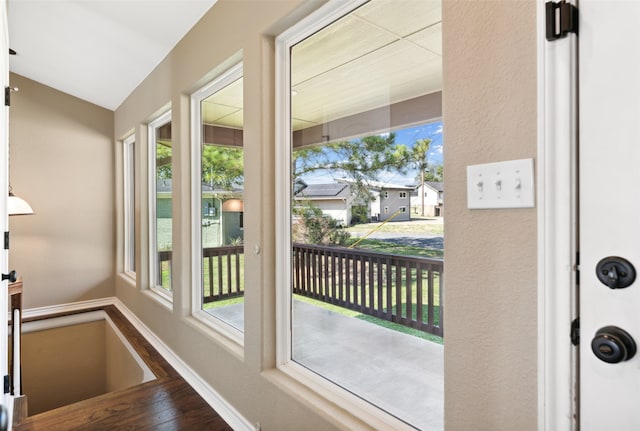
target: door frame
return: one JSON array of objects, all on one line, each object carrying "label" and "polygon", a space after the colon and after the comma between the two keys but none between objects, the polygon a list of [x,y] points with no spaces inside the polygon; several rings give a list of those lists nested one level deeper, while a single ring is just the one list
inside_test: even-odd
[{"label": "door frame", "polygon": [[537,180],[538,258],[538,429],[542,431],[578,429],[578,380],[579,364],[577,347],[570,343],[571,322],[577,317],[578,298],[577,291],[578,252],[577,173],[577,37],[574,33],[553,42],[546,41],[546,22],[545,3],[540,0],[537,4],[538,78],[538,128]]}]

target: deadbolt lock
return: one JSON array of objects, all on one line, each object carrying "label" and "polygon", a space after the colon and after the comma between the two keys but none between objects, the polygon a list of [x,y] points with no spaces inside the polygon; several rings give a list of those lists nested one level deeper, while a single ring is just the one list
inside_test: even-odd
[{"label": "deadbolt lock", "polygon": [[609,326],[601,328],[597,331],[591,343],[592,350],[596,357],[601,360],[608,363],[619,363],[630,359],[636,354],[636,344],[631,335],[622,329],[614,326]]},{"label": "deadbolt lock", "polygon": [[636,280],[636,272],[634,267],[630,262],[623,258],[613,256],[615,257],[607,257],[599,261],[596,267],[596,274],[599,280],[610,288],[613,289],[619,289],[628,287]]}]

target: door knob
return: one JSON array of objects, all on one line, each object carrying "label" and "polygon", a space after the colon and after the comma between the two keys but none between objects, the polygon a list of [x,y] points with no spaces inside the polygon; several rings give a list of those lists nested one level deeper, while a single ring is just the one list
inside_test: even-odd
[{"label": "door knob", "polygon": [[15,270],[13,270],[8,273],[9,274],[2,274],[2,281],[7,280],[9,280],[9,282],[14,283],[17,279],[17,275]]},{"label": "door knob", "polygon": [[591,343],[592,350],[597,358],[608,363],[617,363],[631,359],[636,354],[636,344],[631,335],[622,329],[615,326],[608,326],[602,328],[597,331]]},{"label": "door knob", "polygon": [[636,273],[634,266],[630,262],[623,258],[613,256],[615,257],[607,257],[601,260],[596,266],[596,274],[599,280],[610,288],[613,289],[619,289],[628,287],[635,281]]}]

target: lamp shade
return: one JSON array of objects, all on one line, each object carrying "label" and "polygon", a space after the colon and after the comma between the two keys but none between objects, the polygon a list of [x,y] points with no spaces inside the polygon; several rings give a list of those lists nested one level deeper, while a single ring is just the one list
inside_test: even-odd
[{"label": "lamp shade", "polygon": [[33,214],[33,210],[31,206],[23,199],[17,196],[10,192],[8,198],[7,203],[8,215],[28,215]]}]

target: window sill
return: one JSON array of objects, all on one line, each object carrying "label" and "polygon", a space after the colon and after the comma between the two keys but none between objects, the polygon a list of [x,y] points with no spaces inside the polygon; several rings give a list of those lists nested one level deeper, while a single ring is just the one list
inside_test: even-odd
[{"label": "window sill", "polygon": [[173,312],[173,303],[171,298],[163,292],[158,291],[158,289],[150,288],[143,290],[143,294],[154,300],[165,308],[169,311]]},{"label": "window sill", "polygon": [[210,322],[209,320],[195,314],[191,316],[185,317],[182,319],[192,327],[202,333],[214,342],[222,346],[239,360],[244,362],[244,334],[236,329],[222,322]]},{"label": "window sill", "polygon": [[337,427],[346,430],[360,429],[367,430],[391,429],[401,431],[415,431],[415,428],[358,397],[302,366],[292,361],[273,369],[265,371],[261,374],[269,381],[307,405]]}]

